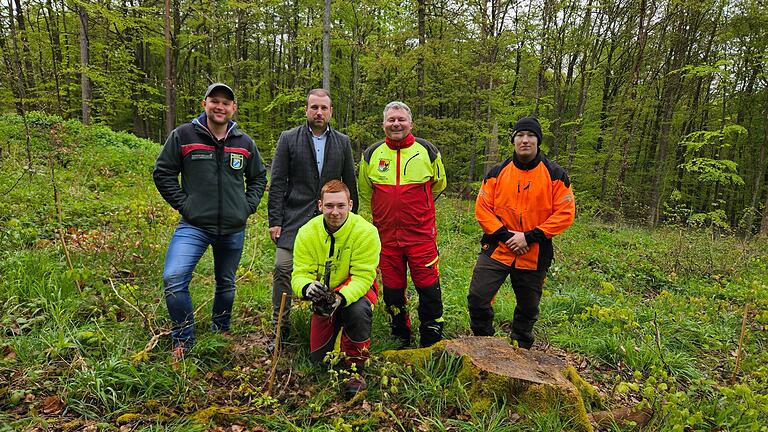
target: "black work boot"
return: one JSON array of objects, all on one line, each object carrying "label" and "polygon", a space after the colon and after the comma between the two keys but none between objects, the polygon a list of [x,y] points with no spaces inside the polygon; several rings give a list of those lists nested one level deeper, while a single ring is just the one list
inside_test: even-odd
[{"label": "black work boot", "polygon": [[391,328],[393,336],[398,340],[399,344],[398,349],[406,349],[410,347],[412,343],[412,337],[409,320],[406,313],[402,313],[397,315],[393,318]]},{"label": "black work boot", "polygon": [[397,339],[399,343],[398,349],[406,349],[410,347],[412,342],[411,325],[409,314],[405,310],[404,306],[400,307],[388,305],[387,310],[391,318],[391,334]]},{"label": "black work boot", "polygon": [[443,339],[443,334],[444,322],[430,321],[425,323],[421,323],[420,328],[420,343],[422,347],[428,347],[433,345]]},{"label": "black work boot", "polygon": [[514,345],[516,341],[518,348],[529,349],[532,347],[534,341],[533,332],[518,332],[513,330],[510,334],[510,343]]}]

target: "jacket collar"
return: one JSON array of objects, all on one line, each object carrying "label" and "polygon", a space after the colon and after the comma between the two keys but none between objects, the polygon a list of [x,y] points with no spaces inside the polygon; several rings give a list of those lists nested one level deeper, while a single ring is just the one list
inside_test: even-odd
[{"label": "jacket collar", "polygon": [[532,160],[527,163],[522,162],[518,157],[516,153],[513,154],[513,162],[515,166],[519,169],[526,171],[530,170],[534,168],[542,161],[542,157],[540,149],[537,149],[537,154]]},{"label": "jacket collar", "polygon": [[415,141],[415,137],[411,133],[401,141],[395,141],[385,136],[385,142],[390,149],[395,150],[410,147]]},{"label": "jacket collar", "polygon": [[[204,111],[196,118],[192,120],[192,124],[201,129],[215,140],[217,140],[213,133],[209,129],[207,121],[207,116]],[[230,120],[228,124],[227,134],[225,136],[224,141],[230,136],[240,136],[244,134],[239,130],[236,122]]]},{"label": "jacket collar", "polygon": [[[323,135],[327,135],[326,136],[330,135],[331,128],[330,123],[328,123],[324,132],[323,131]],[[314,136],[314,134],[308,122],[304,124],[306,125],[305,126],[307,131],[310,135],[310,136]]]},{"label": "jacket collar", "polygon": [[348,214],[347,218],[339,229],[334,232],[330,232],[328,226],[323,218],[323,226],[327,234],[332,237],[336,238],[340,238],[346,236],[351,229],[352,224],[351,220],[353,217],[353,213],[350,211]]}]

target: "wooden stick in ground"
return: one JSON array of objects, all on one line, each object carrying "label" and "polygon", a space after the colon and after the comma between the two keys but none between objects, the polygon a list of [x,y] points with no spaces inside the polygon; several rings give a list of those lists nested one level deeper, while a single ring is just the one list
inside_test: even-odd
[{"label": "wooden stick in ground", "polygon": [[746,326],[748,314],[749,304],[747,303],[744,308],[742,323],[741,328],[741,332],[738,345],[736,357],[736,363],[732,378],[732,382],[736,380],[740,367],[740,363],[742,355],[743,342],[745,337],[746,330]]},{"label": "wooden stick in ground", "polygon": [[281,340],[281,329],[283,314],[287,297],[287,293],[282,293],[281,301],[277,323],[275,331],[276,332],[274,344],[274,348],[272,358],[272,362],[273,362],[269,377],[266,391],[267,395],[271,395],[279,356]]},{"label": "wooden stick in ground", "polygon": [[[58,224],[59,225],[57,230],[60,241],[65,254],[66,261],[70,270],[74,272],[74,270],[64,233],[62,212],[58,190],[56,184],[54,162],[55,161],[51,160],[51,179],[53,187],[55,208],[56,208]],[[82,293],[81,281],[77,279],[74,281],[79,293]]]}]

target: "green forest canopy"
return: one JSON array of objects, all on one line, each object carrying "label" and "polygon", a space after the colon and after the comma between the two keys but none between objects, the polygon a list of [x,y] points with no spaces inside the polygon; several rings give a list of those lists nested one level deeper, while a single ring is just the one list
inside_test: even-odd
[{"label": "green forest canopy", "polygon": [[[580,210],[655,224],[665,220],[737,230],[747,235],[768,231],[768,189],[766,179],[768,131],[768,5],[754,0],[508,1],[417,0],[412,2],[360,1],[331,1],[330,78],[336,128],[350,135],[357,153],[381,136],[381,108],[392,99],[404,100],[414,109],[415,133],[432,141],[441,149],[454,191],[471,195],[472,186],[492,165],[511,155],[509,125],[521,115],[537,115],[543,123],[546,154],[568,169],[577,192]],[[303,102],[307,89],[322,86],[323,3],[304,0],[229,1],[85,0],[9,0],[0,12],[1,95],[5,111],[39,110],[109,126],[161,141],[169,128],[196,115],[204,88],[214,80],[233,85],[239,97],[238,121],[270,160],[279,131],[301,123]]]}]

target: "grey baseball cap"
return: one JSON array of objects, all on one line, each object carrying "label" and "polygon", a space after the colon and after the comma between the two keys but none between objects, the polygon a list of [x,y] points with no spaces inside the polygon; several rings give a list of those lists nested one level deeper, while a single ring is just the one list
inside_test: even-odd
[{"label": "grey baseball cap", "polygon": [[235,97],[234,92],[229,86],[223,83],[218,82],[210,85],[207,89],[204,95],[204,99],[208,97],[211,93],[217,90],[223,90],[230,97],[232,101],[235,101]]}]

